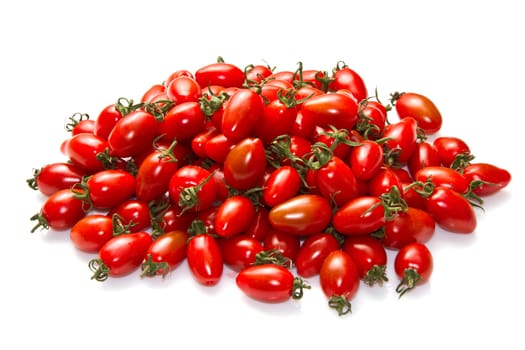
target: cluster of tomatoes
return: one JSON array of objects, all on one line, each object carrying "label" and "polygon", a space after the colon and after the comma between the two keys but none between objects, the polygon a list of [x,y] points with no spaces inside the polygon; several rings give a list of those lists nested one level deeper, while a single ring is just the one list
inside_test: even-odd
[{"label": "cluster of tomatoes", "polygon": [[[341,61],[331,72],[304,69],[301,63],[296,71],[279,71],[263,65],[248,65],[244,70],[220,59],[193,72],[180,70],[146,90],[139,102],[122,98],[104,108],[94,120],[79,112],[71,117],[67,127],[71,134],[59,147],[66,160],[41,167],[27,183],[47,196],[39,212],[31,218],[37,228],[69,231],[73,246],[94,255],[89,264],[93,279],[101,281],[139,270],[142,277],[165,275],[185,261],[196,281],[210,287],[222,279],[224,266],[237,272],[235,284],[250,297],[263,302],[281,302],[302,297],[309,277],[317,276],[328,303],[342,315],[351,311],[350,302],[362,282],[371,285],[386,282],[387,249],[397,251],[394,264],[399,283],[396,291],[402,295],[431,277],[434,258],[425,244],[433,237],[436,227],[465,235],[474,232],[477,224],[474,207],[481,205],[484,197],[501,190],[512,180],[509,171],[488,163],[476,163],[467,143],[456,137],[436,136],[442,125],[442,115],[431,100],[418,93],[394,93],[386,105],[369,93],[361,76]],[[386,117],[393,111],[398,115],[395,122]]]}]

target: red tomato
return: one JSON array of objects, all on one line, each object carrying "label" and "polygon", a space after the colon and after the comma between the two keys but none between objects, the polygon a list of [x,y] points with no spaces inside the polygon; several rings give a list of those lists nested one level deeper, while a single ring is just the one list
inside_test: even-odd
[{"label": "red tomato", "polygon": [[358,114],[358,106],[355,100],[345,95],[336,93],[330,93],[312,97],[301,105],[301,110],[302,116],[306,121],[310,121],[317,125],[326,128],[333,126],[338,129],[342,129],[351,130],[357,122]]},{"label": "red tomato", "polygon": [[332,251],[340,249],[339,243],[333,234],[327,233],[319,233],[307,237],[301,245],[294,260],[298,275],[305,278],[315,276],[319,274],[324,260]]},{"label": "red tomato", "polygon": [[216,62],[199,68],[195,73],[195,78],[200,87],[204,88],[210,85],[217,85],[225,87],[236,87],[241,88],[245,79],[244,72],[238,67],[232,64],[223,62]]},{"label": "red tomato", "polygon": [[463,139],[457,137],[447,136],[442,136],[434,139],[433,144],[437,151],[440,160],[443,166],[447,167],[451,167],[456,160],[457,156],[466,157],[471,156],[470,148],[467,144]]},{"label": "red tomato", "polygon": [[417,122],[418,126],[428,135],[436,134],[441,128],[442,124],[442,117],[440,112],[433,102],[427,97],[423,95],[415,93],[402,93],[400,94],[394,94],[395,107],[399,118],[403,119],[407,117],[414,118]]},{"label": "red tomato", "polygon": [[406,117],[396,123],[387,125],[382,138],[386,140],[383,144],[386,148],[387,163],[398,163],[404,165],[411,156],[416,146],[417,136],[417,122],[414,118]]},{"label": "red tomato", "polygon": [[93,273],[91,278],[100,281],[104,281],[109,277],[117,277],[127,275],[133,272],[139,268],[152,241],[151,237],[147,232],[141,231],[140,232],[123,234],[115,236],[106,242],[100,249],[98,258],[92,259],[89,263],[89,267]]},{"label": "red tomato", "polygon": [[287,269],[281,265],[271,264],[263,264],[249,267],[240,271],[236,277],[236,284],[246,295],[258,301],[269,303],[278,303],[287,301],[291,298],[296,299],[300,299],[303,295],[303,288],[310,288],[300,278],[296,277]]},{"label": "red tomato", "polygon": [[259,65],[253,65],[246,67],[244,74],[246,82],[250,85],[259,84],[263,82],[267,78],[273,74],[272,70],[269,66]]},{"label": "red tomato", "polygon": [[360,278],[366,283],[370,285],[377,283],[381,284],[388,281],[386,274],[387,255],[384,247],[380,241],[368,235],[361,235],[346,237],[342,246],[342,250],[350,256],[358,268]]},{"label": "red tomato", "polygon": [[437,150],[433,144],[426,141],[424,141],[416,144],[415,148],[411,156],[407,161],[407,166],[409,170],[410,175],[414,177],[417,171],[425,167],[432,166],[440,166],[441,162]]},{"label": "red tomato", "polygon": [[257,138],[246,138],[235,145],[228,154],[224,162],[224,176],[227,184],[237,190],[247,190],[261,184],[266,170],[266,155],[264,147],[261,140]]},{"label": "red tomato", "polygon": [[384,154],[382,146],[374,141],[369,140],[365,140],[358,146],[353,148],[349,157],[349,164],[356,178],[359,180],[365,181],[371,179],[379,170],[383,164],[384,160]]},{"label": "red tomato", "polygon": [[230,237],[244,233],[247,231],[256,215],[256,210],[254,205],[247,197],[239,195],[235,195],[229,197],[219,205],[215,219],[215,226],[216,234],[220,237]]},{"label": "red tomato", "polygon": [[270,229],[265,235],[263,240],[263,244],[265,251],[276,251],[282,254],[282,256],[291,260],[292,262],[295,261],[297,255],[300,248],[301,241],[299,236],[289,233],[273,229]]},{"label": "red tomato", "polygon": [[198,234],[189,240],[187,248],[187,262],[191,272],[198,283],[207,286],[213,286],[219,283],[223,272],[223,259],[220,247],[215,237],[208,234]]},{"label": "red tomato", "polygon": [[270,175],[266,181],[263,189],[262,198],[265,204],[271,207],[275,206],[297,195],[302,185],[301,177],[298,171],[291,166],[285,165],[274,170]]},{"label": "red tomato", "polygon": [[473,163],[464,168],[463,175],[470,184],[474,181],[482,181],[483,183],[472,190],[477,196],[487,196],[497,192],[506,187],[510,182],[512,177],[509,171],[489,163]]},{"label": "red tomato", "polygon": [[181,70],[177,70],[169,75],[167,79],[165,80],[164,85],[165,86],[167,86],[175,79],[182,76],[185,77],[192,78],[190,79],[195,79],[194,74],[188,70],[184,69],[179,69]]},{"label": "red tomato", "polygon": [[401,190],[401,183],[396,173],[389,167],[383,167],[377,171],[373,177],[368,181],[368,189],[369,195],[374,196],[380,196],[391,191],[392,187],[396,187],[397,189]]},{"label": "red tomato", "polygon": [[457,192],[447,187],[436,187],[428,198],[426,204],[426,211],[431,214],[437,224],[442,228],[451,232],[468,234],[475,231],[477,224],[477,218],[473,208],[469,201],[463,196]]},{"label": "red tomato", "polygon": [[336,231],[345,235],[366,235],[374,232],[380,229],[385,223],[385,211],[380,198],[371,196],[361,196],[350,201],[338,209],[333,216],[332,223]]},{"label": "red tomato", "polygon": [[223,164],[225,161],[230,151],[234,148],[236,144],[232,142],[222,133],[217,133],[219,134],[214,135],[206,142],[204,146],[204,150],[206,157],[212,160],[217,163]]},{"label": "red tomato", "polygon": [[152,114],[141,110],[137,110],[128,114],[117,122],[108,137],[108,142],[110,149],[110,154],[117,157],[128,157],[137,155],[150,148],[155,138],[158,134],[158,122]]},{"label": "red tomato", "polygon": [[166,232],[181,230],[186,231],[189,227],[191,223],[195,220],[195,213],[185,211],[176,204],[171,204],[166,208],[162,208],[160,212],[152,213],[152,236],[157,237],[162,234]]},{"label": "red tomato", "polygon": [[248,137],[253,136],[254,133],[264,115],[264,104],[261,96],[252,90],[244,89],[240,89],[230,97],[225,106],[222,117],[221,132],[232,142],[236,143]]},{"label": "red tomato", "polygon": [[360,281],[359,271],[355,263],[348,253],[341,250],[334,250],[324,260],[320,272],[320,284],[324,293],[329,299],[329,306],[337,310],[340,316],[351,312],[351,306],[350,301],[359,289]]},{"label": "red tomato", "polygon": [[331,160],[329,161],[317,171],[316,180],[316,184],[321,194],[327,198],[333,200],[338,207],[342,206],[358,196],[358,188],[356,179],[350,167],[338,157],[333,156]]},{"label": "red tomato", "polygon": [[331,207],[328,199],[319,195],[309,194],[300,194],[272,208],[269,213],[269,219],[272,227],[278,230],[297,235],[309,235],[323,232],[327,227],[331,220]]},{"label": "red tomato", "polygon": [[92,214],[82,218],[71,227],[70,236],[71,241],[76,248],[82,251],[92,253],[97,253],[105,243],[111,239],[114,235],[113,221],[111,217],[100,214]]},{"label": "red tomato", "polygon": [[463,175],[456,171],[450,168],[442,166],[428,166],[418,170],[413,178],[417,181],[424,182],[430,180],[437,186],[441,186],[450,188],[457,192],[461,194],[467,193],[469,189],[469,183],[467,179]]},{"label": "red tomato", "polygon": [[362,99],[360,105],[359,119],[356,126],[357,131],[358,131],[368,139],[374,140],[380,137],[383,133],[386,125],[387,117],[387,111],[385,107],[380,103],[376,101],[371,100],[367,100],[364,103]]},{"label": "red tomato", "polygon": [[153,241],[146,252],[146,261],[141,264],[141,276],[151,276],[160,275],[165,276],[182,262],[186,257],[186,248],[189,235],[186,231],[178,230],[164,233]]},{"label": "red tomato", "polygon": [[[165,94],[165,86],[162,84],[153,84],[149,89],[145,91],[141,99],[141,102],[154,102],[156,98],[160,95]],[[165,83],[168,84],[168,80],[166,80]]]},{"label": "red tomato", "polygon": [[200,158],[205,158],[209,156],[206,153],[205,148],[206,144],[215,136],[219,134],[218,130],[213,126],[209,127],[206,127],[200,132],[192,138],[191,143],[191,150],[196,156]]},{"label": "red tomato", "polygon": [[199,103],[195,101],[190,101],[177,104],[166,113],[163,119],[158,126],[158,134],[163,135],[162,137],[169,142],[176,140],[179,142],[185,142],[189,141],[199,133],[204,130],[205,126],[206,118],[202,111]]},{"label": "red tomato", "polygon": [[395,249],[399,249],[406,245],[406,244],[415,242],[424,243],[428,242],[433,236],[436,224],[432,216],[424,210],[416,208],[408,207],[407,211],[398,213],[392,220],[386,221],[384,228],[384,235],[381,240],[381,241],[386,248]]},{"label": "red tomato", "polygon": [[256,260],[256,255],[263,250],[263,246],[260,241],[252,237],[245,235],[238,235],[233,237],[219,240],[219,243],[223,258],[224,264],[228,266],[233,270],[238,272],[252,265]]},{"label": "red tomato", "polygon": [[76,193],[68,189],[64,189],[58,191],[47,197],[41,208],[40,212],[31,217],[31,221],[38,221],[31,231],[31,232],[35,232],[37,228],[60,230],[65,230],[71,228],[75,223],[86,215],[84,208],[85,206],[85,201],[78,198]]},{"label": "red tomato", "polygon": [[433,258],[431,253],[427,246],[421,243],[411,243],[406,245],[399,250],[395,258],[394,265],[395,271],[397,275],[401,280],[396,289],[400,297],[418,285],[427,282],[431,275],[433,270]]},{"label": "red tomato", "polygon": [[185,102],[197,102],[202,95],[201,88],[197,82],[191,77],[185,76],[179,76],[172,80],[166,88],[166,93],[170,100],[171,100],[177,105],[181,104]]},{"label": "red tomato", "polygon": [[366,86],[361,76],[354,70],[350,68],[344,63],[342,67],[338,67],[337,66],[332,78],[334,80],[330,83],[329,88],[334,91],[342,89],[346,89],[350,91],[354,97],[354,99],[358,102],[367,98],[368,94]]},{"label": "red tomato", "polygon": [[260,241],[263,241],[267,233],[270,231],[271,227],[269,220],[269,214],[268,209],[262,206],[257,207],[256,215],[246,233],[247,236],[252,237]]},{"label": "red tomato", "polygon": [[87,175],[83,170],[71,163],[66,163],[60,162],[45,165],[39,169],[34,171],[33,178],[28,179],[27,182],[31,188],[38,190],[44,195],[49,196],[58,191],[64,189],[69,189],[74,185],[80,183],[82,180],[83,176]]},{"label": "red tomato", "polygon": [[297,117],[297,108],[294,104],[286,103],[282,99],[277,99],[265,104],[263,113],[255,129],[255,135],[261,139],[264,144],[269,144],[278,136],[290,134]]},{"label": "red tomato", "polygon": [[216,186],[213,174],[201,166],[193,165],[185,165],[177,170],[170,179],[168,189],[171,200],[185,210],[191,209],[196,212],[204,210],[211,207],[216,198]]},{"label": "red tomato", "polygon": [[116,169],[110,169],[106,170],[100,171],[90,176],[85,183],[81,187],[87,191],[78,196],[80,198],[86,198],[93,207],[99,209],[110,209],[118,205],[127,200],[135,194],[136,181],[134,176],[124,170]]},{"label": "red tomato", "polygon": [[312,142],[313,144],[318,143],[322,143],[326,145],[332,151],[333,155],[342,159],[346,159],[350,153],[352,146],[349,144],[353,143],[357,144],[360,143],[353,139],[353,134],[344,129],[340,130],[329,129],[318,127],[316,128]]},{"label": "red tomato", "polygon": [[119,120],[122,118],[122,113],[116,108],[115,104],[110,104],[101,111],[95,121],[95,135],[103,139],[107,140],[111,131]]},{"label": "red tomato", "polygon": [[151,226],[151,220],[150,209],[148,205],[149,202],[142,201],[134,198],[126,200],[111,209],[106,215],[111,218],[117,215],[116,219],[119,220],[119,224],[125,227],[130,232],[136,232],[145,230]]},{"label": "red tomato", "polygon": [[104,163],[97,156],[107,150],[109,146],[106,140],[93,134],[84,133],[82,134],[74,135],[65,143],[65,154],[73,164],[89,174],[99,171],[104,169]]}]

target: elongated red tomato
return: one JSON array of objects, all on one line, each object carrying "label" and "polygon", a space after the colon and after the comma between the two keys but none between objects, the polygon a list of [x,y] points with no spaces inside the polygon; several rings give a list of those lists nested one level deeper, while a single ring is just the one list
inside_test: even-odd
[{"label": "elongated red tomato", "polygon": [[383,143],[387,150],[387,162],[394,163],[399,163],[404,165],[411,156],[415,148],[417,139],[417,120],[411,117],[405,117],[396,123],[387,125],[382,138],[387,140]]},{"label": "elongated red tomato", "polygon": [[266,180],[263,191],[263,200],[268,206],[272,207],[281,203],[297,195],[302,185],[302,181],[299,173],[293,166],[285,165],[274,170]]},{"label": "elongated red tomato", "polygon": [[88,133],[82,133],[71,137],[65,144],[65,154],[71,162],[85,172],[90,174],[104,169],[104,163],[98,156],[108,149],[109,146],[107,141],[101,137]]},{"label": "elongated red tomato", "polygon": [[472,163],[464,169],[463,175],[470,184],[474,181],[482,181],[483,183],[473,189],[473,192],[479,196],[487,196],[495,193],[506,187],[510,182],[512,177],[509,171],[489,163]]},{"label": "elongated red tomato", "polygon": [[350,256],[358,268],[360,278],[366,283],[370,285],[377,283],[381,284],[387,281],[386,273],[387,255],[384,247],[380,241],[368,235],[360,235],[356,236],[346,237],[342,246],[342,250]]},{"label": "elongated red tomato", "polygon": [[70,189],[72,186],[81,182],[83,176],[87,175],[85,171],[70,163],[57,162],[45,165],[39,169],[34,171],[33,178],[26,180],[31,188],[39,190],[44,195],[48,196],[59,190],[66,189]]},{"label": "elongated red tomato", "polygon": [[179,265],[186,257],[186,253],[187,243],[189,235],[185,230],[177,230],[164,233],[154,240],[150,245],[145,255],[146,259],[141,266],[141,276],[151,276],[160,275],[164,276]]},{"label": "elongated red tomato", "polygon": [[335,202],[337,206],[342,206],[359,195],[358,194],[358,185],[355,177],[350,167],[338,157],[334,156],[331,160],[319,169],[316,176],[316,184],[321,194]]},{"label": "elongated red tomato", "polygon": [[106,242],[114,236],[114,227],[112,218],[102,214],[92,214],[82,218],[70,229],[70,238],[74,246],[78,249],[86,252],[97,253]]},{"label": "elongated red tomato", "polygon": [[99,209],[110,209],[120,204],[131,197],[135,194],[136,182],[135,177],[126,171],[118,169],[108,169],[96,173],[89,177],[82,188],[87,189],[84,194],[79,196],[79,198],[86,198],[93,207]]},{"label": "elongated red tomato", "polygon": [[336,231],[345,235],[366,235],[374,232],[380,229],[385,224],[385,211],[380,199],[378,197],[370,196],[360,196],[350,201],[338,209],[333,216],[332,223]]},{"label": "elongated red tomato", "polygon": [[437,186],[448,187],[461,194],[466,193],[469,189],[469,183],[467,179],[459,172],[447,167],[441,166],[427,166],[417,171],[414,177],[414,180],[424,182],[430,180]]},{"label": "elongated red tomato", "polygon": [[431,253],[427,246],[422,243],[415,242],[406,245],[400,249],[396,255],[394,263],[394,268],[397,275],[401,280],[396,289],[396,292],[399,293],[399,298],[407,292],[411,290],[415,287],[428,281],[433,271],[433,258]]},{"label": "elongated red tomato", "polygon": [[196,102],[201,97],[202,93],[201,88],[194,78],[182,75],[177,77],[170,81],[166,88],[166,93],[169,99],[173,101],[178,105],[187,102]]},{"label": "elongated red tomato", "polygon": [[451,232],[468,234],[475,231],[477,224],[477,217],[472,206],[466,198],[457,192],[447,187],[436,187],[428,198],[426,204],[426,211],[431,214],[437,224],[444,229]]},{"label": "elongated red tomato", "polygon": [[408,207],[406,211],[398,213],[392,220],[385,221],[384,230],[384,235],[381,239],[382,244],[387,248],[394,249],[399,249],[409,243],[415,242],[426,243],[433,237],[435,230],[436,223],[432,216],[424,210],[418,208]]},{"label": "elongated red tomato", "polygon": [[123,228],[131,232],[136,232],[145,230],[151,227],[152,219],[150,211],[149,203],[135,198],[131,198],[122,202],[118,205],[109,210],[106,216],[115,220],[117,220],[117,224],[123,226]]},{"label": "elongated red tomato", "polygon": [[219,205],[215,219],[215,230],[217,235],[224,238],[228,237],[232,237],[246,232],[250,226],[255,216],[256,212],[255,207],[251,201],[251,200],[244,196],[239,195],[235,195],[227,198],[224,202]]},{"label": "elongated red tomato", "polygon": [[359,271],[355,263],[348,253],[341,250],[334,250],[324,260],[320,272],[320,284],[324,293],[329,299],[329,306],[337,310],[340,316],[351,312],[351,306],[350,301],[357,292],[360,284],[360,278]]},{"label": "elongated red tomato", "polygon": [[424,141],[416,144],[415,148],[411,156],[407,161],[407,165],[410,173],[414,177],[417,171],[425,167],[432,166],[440,166],[441,162],[436,148],[433,144],[426,141]]},{"label": "elongated red tomato", "polygon": [[314,276],[319,274],[324,260],[331,252],[340,248],[339,242],[337,240],[332,234],[324,232],[323,233],[315,234],[307,237],[301,245],[295,259],[295,264],[298,275],[305,278]]},{"label": "elongated red tomato", "polygon": [[222,117],[221,131],[230,141],[235,143],[253,135],[259,122],[264,114],[264,105],[261,96],[252,90],[244,89],[240,89],[232,95],[225,105]]},{"label": "elongated red tomato", "polygon": [[345,63],[340,67],[336,67],[335,72],[332,77],[333,81],[330,83],[329,88],[335,91],[343,89],[349,90],[356,101],[359,102],[367,98],[368,97],[368,93],[365,82],[361,76],[354,70],[348,67]]},{"label": "elongated red tomato", "polygon": [[352,149],[349,158],[349,164],[356,178],[359,180],[365,181],[371,179],[380,169],[384,161],[384,152],[382,146],[377,142],[369,140],[364,140],[360,145]]},{"label": "elongated red tomato", "polygon": [[68,189],[64,189],[56,192],[48,197],[43,204],[40,211],[31,217],[31,221],[36,221],[37,223],[30,232],[35,232],[39,227],[44,229],[63,230],[71,228],[75,223],[86,215],[84,208],[86,203],[83,199],[79,199],[74,192]]},{"label": "elongated red tomato", "polygon": [[224,62],[216,62],[202,67],[195,71],[195,78],[200,87],[203,89],[211,85],[215,85],[222,86],[226,88],[231,87],[236,87],[241,88],[244,81],[244,72],[238,67],[233,64]]},{"label": "elongated red tomato", "polygon": [[168,189],[171,200],[185,210],[190,209],[197,212],[210,208],[213,203],[216,199],[217,193],[217,187],[212,173],[200,166],[196,165],[185,165],[177,170],[173,175],[170,180]]},{"label": "elongated red tomato", "polygon": [[441,129],[442,123],[442,117],[440,112],[434,103],[427,97],[421,94],[408,92],[409,93],[402,93],[397,95],[397,100],[395,100],[395,107],[399,117],[402,119],[408,117],[414,118],[417,122],[418,126],[422,128],[427,135],[431,135],[436,133]]},{"label": "elongated red tomato", "polygon": [[139,268],[145,257],[146,252],[152,241],[151,237],[148,232],[140,231],[141,232],[123,234],[115,236],[106,242],[100,249],[98,258],[92,259],[89,263],[89,267],[93,273],[91,278],[100,281],[104,281],[109,277],[118,277],[127,275],[133,272]]},{"label": "elongated red tomato", "polygon": [[221,249],[215,237],[204,232],[203,234],[198,234],[190,239],[187,248],[187,263],[196,281],[205,286],[213,286],[219,283],[223,273],[224,264]]},{"label": "elongated red tomato", "polygon": [[108,137],[108,142],[110,149],[110,154],[117,157],[130,157],[138,154],[151,147],[154,139],[158,134],[158,123],[153,115],[147,112],[141,110],[137,110],[128,114],[117,122]]},{"label": "elongated red tomato", "polygon": [[351,130],[357,122],[358,116],[358,107],[357,102],[347,95],[336,93],[328,93],[312,97],[301,105],[301,109],[302,117],[316,125],[327,128],[328,127],[333,126],[339,129]]},{"label": "elongated red tomato", "polygon": [[263,246],[258,239],[245,235],[238,235],[233,237],[219,240],[219,244],[221,249],[224,263],[233,270],[238,272],[252,265],[255,263],[257,254],[263,250]]},{"label": "elongated red tomato", "polygon": [[262,183],[266,168],[266,153],[262,141],[257,138],[246,138],[235,145],[228,154],[224,162],[224,177],[227,184],[232,187],[239,190],[248,190]]},{"label": "elongated red tomato", "polygon": [[303,289],[307,285],[299,278],[294,277],[291,271],[280,265],[272,264],[265,264],[261,265],[257,265],[246,268],[240,271],[236,277],[236,283],[240,290],[250,297],[258,301],[269,303],[278,303],[285,302],[291,299],[300,299],[303,295]]},{"label": "elongated red tomato", "polygon": [[440,160],[443,166],[447,167],[451,167],[456,160],[457,157],[467,157],[472,156],[470,148],[466,142],[462,139],[458,137],[450,136],[441,136],[434,139],[433,144],[437,151]]},{"label": "elongated red tomato", "polygon": [[205,128],[206,117],[202,111],[200,105],[197,101],[190,101],[178,104],[173,107],[167,112],[162,120],[158,125],[158,134],[162,135],[163,139],[172,142],[176,140],[179,142],[186,142],[190,140]]},{"label": "elongated red tomato", "polygon": [[331,220],[331,207],[328,199],[318,195],[310,194],[300,194],[272,208],[269,213],[269,219],[272,226],[276,229],[289,233],[299,235],[309,235],[322,232],[327,228]]}]

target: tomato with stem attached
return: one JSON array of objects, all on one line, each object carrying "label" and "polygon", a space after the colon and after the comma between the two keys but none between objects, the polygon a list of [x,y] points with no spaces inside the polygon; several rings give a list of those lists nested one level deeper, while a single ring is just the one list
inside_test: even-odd
[{"label": "tomato with stem attached", "polygon": [[392,102],[395,106],[399,118],[403,119],[408,117],[413,118],[417,121],[418,126],[428,135],[436,134],[441,128],[442,124],[442,117],[440,112],[432,100],[431,100],[426,96],[421,94],[410,92],[399,93],[397,92],[392,95]]},{"label": "tomato with stem attached", "polygon": [[145,255],[146,256],[145,260],[141,265],[141,276],[150,276],[161,275],[164,277],[181,263],[186,257],[186,251],[189,234],[184,230],[176,230],[174,231],[166,232],[155,239],[148,248]]},{"label": "tomato with stem attached", "polygon": [[360,278],[367,284],[372,286],[376,283],[380,285],[388,280],[386,273],[387,256],[384,245],[377,239],[368,235],[346,236],[342,245],[342,250],[348,254],[351,257],[358,269]]},{"label": "tomato with stem attached", "polygon": [[58,162],[45,165],[39,169],[35,169],[33,173],[33,177],[26,180],[29,186],[33,189],[38,190],[44,195],[49,196],[59,190],[65,189],[69,189],[76,184],[80,183],[85,175],[87,175],[85,171],[71,163]]},{"label": "tomato with stem attached", "polygon": [[191,237],[187,246],[187,262],[190,270],[196,281],[205,286],[213,286],[219,283],[223,273],[224,264],[221,250],[216,238],[210,234],[204,233],[197,233],[196,235]]},{"label": "tomato with stem attached", "polygon": [[294,261],[299,276],[306,278],[319,275],[324,259],[333,251],[340,248],[340,244],[333,234],[326,232],[315,234],[308,237],[302,242]]},{"label": "tomato with stem attached", "polygon": [[414,242],[416,243],[410,243],[402,247],[396,254],[394,264],[394,268],[397,275],[401,280],[396,289],[396,291],[400,297],[417,286],[428,281],[433,271],[433,257],[430,251],[426,245],[422,243]]}]

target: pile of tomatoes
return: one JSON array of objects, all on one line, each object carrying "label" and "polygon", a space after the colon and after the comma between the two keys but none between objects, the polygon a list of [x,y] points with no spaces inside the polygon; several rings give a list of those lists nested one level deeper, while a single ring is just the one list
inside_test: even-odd
[{"label": "pile of tomatoes", "polygon": [[300,62],[296,71],[279,71],[266,65],[248,65],[243,69],[220,59],[194,71],[176,70],[162,82],[146,89],[140,101],[122,98],[102,109],[95,119],[76,112],[67,125],[71,135],[59,145],[65,160],[37,168],[27,183],[47,196],[39,211],[31,218],[36,229],[68,230],[71,243],[80,250],[94,254],[89,264],[92,279],[100,281],[140,271],[140,277],[163,276],[185,262],[197,282],[210,287],[220,282],[225,267],[236,272],[235,284],[248,296],[262,302],[281,302],[302,297],[311,277],[316,276],[330,306],[343,316],[352,310],[350,302],[362,284],[379,285],[386,281],[387,250],[396,251],[394,265],[399,283],[395,291],[401,296],[431,278],[434,259],[426,244],[432,238],[437,227],[460,234],[474,233],[477,223],[475,209],[483,204],[483,198],[503,189],[511,180],[510,172],[493,164],[477,163],[467,143],[458,137],[439,136],[443,118],[432,100],[418,93],[392,93],[387,103],[370,94],[362,77],[343,62],[338,62],[331,72],[304,68]]}]

